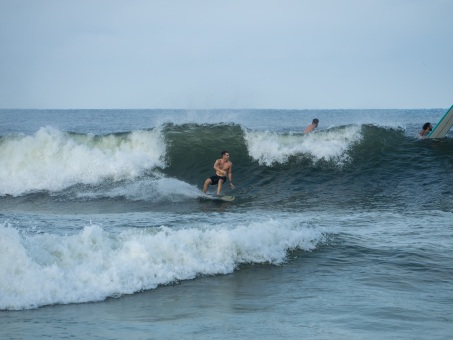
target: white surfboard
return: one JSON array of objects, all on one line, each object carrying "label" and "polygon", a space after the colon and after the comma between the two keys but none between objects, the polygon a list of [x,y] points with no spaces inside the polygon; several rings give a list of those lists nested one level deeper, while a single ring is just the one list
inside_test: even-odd
[{"label": "white surfboard", "polygon": [[200,197],[203,198],[211,200],[221,201],[230,202],[234,201],[235,197],[236,196],[222,195],[214,195],[206,194]]},{"label": "white surfboard", "polygon": [[236,196],[223,195],[225,196],[214,196],[213,199],[215,200],[219,200],[223,201],[230,202],[234,201],[235,197]]},{"label": "white surfboard", "polygon": [[444,138],[450,129],[453,125],[453,104],[450,108],[444,115],[433,129],[428,135],[427,138]]}]

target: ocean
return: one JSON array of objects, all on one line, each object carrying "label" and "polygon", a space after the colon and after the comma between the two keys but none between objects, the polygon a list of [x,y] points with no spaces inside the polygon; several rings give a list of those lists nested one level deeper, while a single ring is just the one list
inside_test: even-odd
[{"label": "ocean", "polygon": [[[416,136],[425,122],[437,123],[447,109],[357,110],[0,110],[0,339],[70,338],[75,339],[253,339],[450,339],[453,332],[453,131],[441,140],[422,140]],[[236,196],[233,203],[207,199],[201,191],[205,179],[214,174],[213,164],[223,150],[230,152],[234,190],[226,183],[223,194]],[[308,135],[302,132],[314,117],[320,120],[318,128]]]}]

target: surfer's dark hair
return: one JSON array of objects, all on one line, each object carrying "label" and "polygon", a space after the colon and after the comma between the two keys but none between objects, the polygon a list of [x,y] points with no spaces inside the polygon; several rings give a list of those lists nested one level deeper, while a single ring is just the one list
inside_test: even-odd
[{"label": "surfer's dark hair", "polygon": [[227,151],[223,151],[220,153],[221,155],[222,156],[227,153],[230,153]]},{"label": "surfer's dark hair", "polygon": [[312,124],[318,124],[319,122],[319,121],[316,117],[314,120],[313,118]]},{"label": "surfer's dark hair", "polygon": [[428,122],[424,124],[422,129],[425,130],[430,126],[430,123]]}]

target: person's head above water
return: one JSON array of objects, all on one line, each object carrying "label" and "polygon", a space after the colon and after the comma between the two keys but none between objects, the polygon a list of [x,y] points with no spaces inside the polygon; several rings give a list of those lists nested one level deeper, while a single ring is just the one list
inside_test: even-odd
[{"label": "person's head above water", "polygon": [[428,128],[432,129],[431,123],[429,122],[428,122],[424,124],[422,128],[423,130],[427,130]]}]

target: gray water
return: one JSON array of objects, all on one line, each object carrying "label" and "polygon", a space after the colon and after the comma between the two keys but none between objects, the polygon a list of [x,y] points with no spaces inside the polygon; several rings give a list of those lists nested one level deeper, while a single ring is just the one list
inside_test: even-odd
[{"label": "gray water", "polygon": [[[429,110],[245,111],[82,111],[1,111],[0,172],[0,307],[0,338],[5,339],[59,338],[144,339],[308,338],[313,339],[450,339],[453,329],[453,207],[453,152],[451,137],[433,144],[415,138],[419,128],[427,120],[436,121],[444,110]],[[216,135],[228,145],[234,163],[235,199],[233,203],[200,199],[200,188],[217,154]],[[315,116],[320,119],[320,126],[312,136],[303,136],[299,131]],[[222,116],[226,125],[210,124]],[[228,131],[228,136],[219,135],[219,131]],[[103,166],[90,166],[100,160]]]}]

